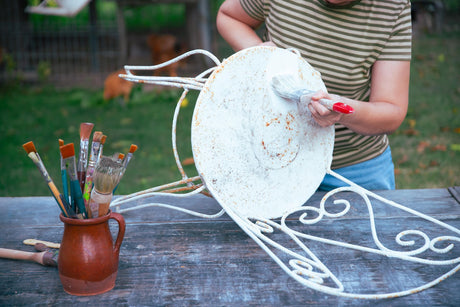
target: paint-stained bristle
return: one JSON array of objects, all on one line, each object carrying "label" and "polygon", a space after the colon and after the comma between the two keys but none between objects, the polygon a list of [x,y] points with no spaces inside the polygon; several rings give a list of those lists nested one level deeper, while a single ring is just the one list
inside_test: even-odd
[{"label": "paint-stained bristle", "polygon": [[75,154],[74,144],[73,143],[69,143],[69,144],[64,145],[60,147],[60,149],[63,159],[65,159],[69,157],[74,156]]},{"label": "paint-stained bristle", "polygon": [[33,142],[31,141],[29,142],[28,142],[22,145],[26,152],[28,153],[33,152],[37,152],[37,151],[35,147]]},{"label": "paint-stained bristle", "polygon": [[103,145],[105,143],[107,136],[105,135],[103,135],[101,139],[101,144]]},{"label": "paint-stained bristle", "polygon": [[129,151],[130,153],[134,153],[138,148],[138,146],[134,144],[132,144]]},{"label": "paint-stained bristle", "polygon": [[80,138],[83,140],[88,140],[89,138],[94,125],[93,123],[81,123],[80,128]]},{"label": "paint-stained bristle", "polygon": [[59,142],[59,146],[63,146],[64,144],[64,140],[60,139],[58,140]]},{"label": "paint-stained bristle", "polygon": [[101,142],[102,136],[103,138],[103,133],[99,131],[95,131],[93,135],[93,142]]},{"label": "paint-stained bristle", "polygon": [[94,187],[98,192],[103,193],[111,193],[118,184],[122,176],[123,163],[122,163],[111,158],[111,157],[102,156],[98,163],[95,170],[93,177]]},{"label": "paint-stained bristle", "polygon": [[124,160],[123,159],[125,155],[123,153],[119,153],[118,155],[118,159],[120,160]]}]

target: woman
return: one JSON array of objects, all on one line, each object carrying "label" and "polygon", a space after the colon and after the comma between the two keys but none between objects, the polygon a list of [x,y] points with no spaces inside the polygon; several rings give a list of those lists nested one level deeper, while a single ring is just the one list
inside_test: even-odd
[{"label": "woman", "polygon": [[[261,0],[226,0],[220,8],[217,17],[217,27],[219,32],[235,51],[258,45],[272,45],[283,48],[296,48],[301,54],[320,73],[329,93],[319,92],[315,94],[308,106],[316,122],[322,126],[335,125],[336,133],[332,166],[335,172],[368,189],[394,189],[394,169],[387,134],[394,132],[400,125],[406,116],[408,104],[411,46],[411,21],[409,0],[305,0],[301,1]],[[317,101],[322,98],[339,99],[354,108],[354,113],[346,115],[328,110]],[[328,190],[345,184],[327,174],[319,189]],[[263,41],[254,31],[264,23],[266,28]]]}]

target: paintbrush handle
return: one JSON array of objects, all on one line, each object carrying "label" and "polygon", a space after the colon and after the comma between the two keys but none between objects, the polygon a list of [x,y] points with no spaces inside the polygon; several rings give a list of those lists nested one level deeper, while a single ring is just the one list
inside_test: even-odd
[{"label": "paintbrush handle", "polygon": [[68,202],[69,200],[69,194],[67,178],[67,171],[65,169],[61,169],[61,177],[63,188],[63,193],[64,197]]},{"label": "paintbrush handle", "polygon": [[90,211],[89,206],[90,196],[93,185],[92,174],[87,174],[84,189],[83,194],[83,198],[86,209],[86,210],[89,214]]},{"label": "paintbrush handle", "polygon": [[73,191],[73,201],[75,205],[78,209],[79,213],[83,214],[85,217],[87,213],[85,207],[82,195],[82,190],[81,192],[80,184],[78,180],[71,180],[71,191]]},{"label": "paintbrush handle", "polygon": [[77,178],[79,183],[80,189],[80,191],[83,191],[85,183],[86,173],[85,171],[77,171]]},{"label": "paintbrush handle", "polygon": [[44,245],[45,245],[50,248],[59,249],[61,244],[57,243],[46,241],[34,239],[27,239],[23,241],[23,244],[35,246],[33,245],[40,243]]},{"label": "paintbrush handle", "polygon": [[[345,114],[350,114],[354,112],[354,109],[350,106],[340,101],[323,98],[318,100],[318,102],[329,110]],[[302,104],[306,104],[310,103],[311,98],[313,93],[315,92],[309,91],[308,90],[308,94],[305,94],[301,96],[300,101]]]},{"label": "paintbrush handle", "polygon": [[49,181],[48,184],[48,186],[50,190],[57,202],[64,216],[68,217],[70,216],[66,209],[66,208],[61,198],[61,195],[54,183],[53,181]]},{"label": "paintbrush handle", "polygon": [[67,199],[61,194],[60,195],[61,200],[64,205],[65,208],[68,213],[68,217],[73,218],[78,218],[78,217],[75,211],[69,203]]},{"label": "paintbrush handle", "polygon": [[92,189],[91,196],[89,204],[90,210],[91,218],[94,218],[105,215],[108,212],[113,195],[112,193],[106,193],[106,194],[98,192],[96,189]]},{"label": "paintbrush handle", "polygon": [[55,260],[53,264],[53,252],[47,251],[37,253],[27,252],[22,251],[3,248],[0,248],[0,257],[3,258],[22,260],[34,261],[42,265],[51,266],[57,266],[57,262]]},{"label": "paintbrush handle", "polygon": [[[48,173],[45,167],[38,154],[36,153],[29,153],[29,156],[33,161],[38,168],[43,177],[47,183],[48,186],[50,191],[58,204],[63,214],[68,217],[69,216],[67,211],[61,199],[60,195],[61,195],[51,178]],[[32,155],[35,154],[35,157]]]},{"label": "paintbrush handle", "polygon": [[93,184],[92,177],[88,176],[86,178],[83,195],[84,202],[86,206],[89,204],[90,195]]}]

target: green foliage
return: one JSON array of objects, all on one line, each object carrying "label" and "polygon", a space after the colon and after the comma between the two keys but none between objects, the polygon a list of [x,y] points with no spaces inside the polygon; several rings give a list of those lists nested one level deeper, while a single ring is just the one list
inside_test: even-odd
[{"label": "green foliage", "polygon": [[397,174],[396,179],[398,188],[439,187],[455,186],[460,184],[460,151],[458,150],[460,142],[460,88],[458,84],[460,61],[458,50],[460,43],[460,37],[456,34],[447,34],[441,37],[437,36],[423,36],[413,42],[413,58],[411,66],[411,80],[409,109],[405,120],[400,128],[390,139]]},{"label": "green foliage", "polygon": [[127,29],[135,31],[137,30],[148,29],[154,31],[158,31],[163,28],[183,28],[185,23],[185,4],[159,4],[157,5],[147,5],[130,8],[124,10],[125,21]]},{"label": "green foliage", "polygon": [[[102,90],[84,90],[80,89],[60,90],[47,87],[42,88],[22,87],[11,87],[0,91],[0,100],[4,111],[0,113],[0,151],[4,159],[0,160],[0,167],[5,175],[0,178],[0,196],[50,195],[47,186],[36,167],[23,150],[22,144],[33,141],[46,166],[48,171],[58,187],[62,191],[60,172],[58,138],[63,139],[67,143],[73,142],[77,151],[79,147],[79,126],[81,122],[91,122],[95,124],[93,131],[101,131],[108,136],[103,154],[110,155],[120,152],[126,153],[132,143],[139,146],[117,190],[117,194],[125,194],[181,179],[174,160],[171,142],[171,123],[176,104],[182,92],[177,90],[153,91],[146,92],[139,88],[133,92],[131,99],[124,107],[115,100],[105,102],[102,98]],[[193,107],[192,103],[182,108],[177,130],[177,141],[181,159],[191,157],[190,124]],[[188,93],[190,103],[196,100],[196,93]],[[189,174],[195,177],[196,171]]]},{"label": "green foliage", "polygon": [[51,66],[49,62],[45,61],[40,61],[37,66],[37,72],[39,81],[43,83],[46,82],[51,74]]},{"label": "green foliage", "polygon": [[[0,100],[3,109],[0,113],[0,151],[3,157],[0,164],[3,175],[0,179],[0,196],[51,195],[39,172],[23,150],[22,145],[30,140],[34,142],[50,174],[61,191],[58,138],[62,138],[66,143],[73,142],[79,148],[79,126],[81,122],[94,122],[94,131],[101,131],[108,136],[104,153],[108,155],[119,152],[126,153],[131,143],[140,146],[117,190],[117,194],[127,194],[181,179],[174,159],[171,142],[171,128],[174,109],[182,92],[178,90],[149,90],[143,85],[134,85],[128,104],[123,104],[123,97],[104,102],[101,89],[97,90],[80,89],[62,90],[49,87],[13,86],[0,88]],[[460,88],[458,84],[460,61],[458,54],[460,39],[458,33],[418,37],[413,44],[413,60],[411,66],[410,104],[407,117],[400,128],[390,138],[396,170],[397,188],[430,188],[460,185]],[[192,113],[198,92],[192,91],[187,96],[189,104],[181,108],[177,130],[177,144],[181,160],[192,157],[190,135]],[[185,169],[190,176],[196,176],[196,171],[192,164]]]},{"label": "green foliage", "polygon": [[443,3],[447,12],[451,11],[460,10],[460,2],[457,0],[443,0]]}]

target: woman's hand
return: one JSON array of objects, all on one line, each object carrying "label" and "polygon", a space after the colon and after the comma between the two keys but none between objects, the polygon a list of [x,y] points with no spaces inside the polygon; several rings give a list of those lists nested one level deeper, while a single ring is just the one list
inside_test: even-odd
[{"label": "woman's hand", "polygon": [[312,97],[308,107],[314,119],[320,126],[325,127],[333,125],[336,123],[340,122],[344,114],[339,112],[331,111],[321,104],[319,100],[324,98],[329,99],[335,101],[340,101],[337,95],[331,95],[327,93],[322,91],[317,91]]}]

